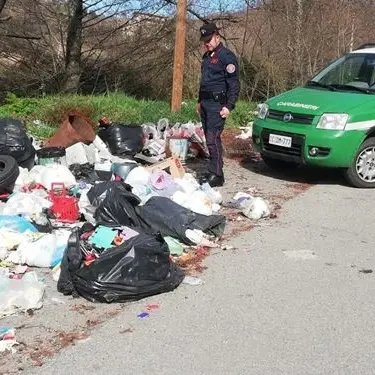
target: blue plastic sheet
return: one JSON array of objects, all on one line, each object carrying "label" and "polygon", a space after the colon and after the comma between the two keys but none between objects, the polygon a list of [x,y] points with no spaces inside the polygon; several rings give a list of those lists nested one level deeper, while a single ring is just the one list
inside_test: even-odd
[{"label": "blue plastic sheet", "polygon": [[21,216],[13,215],[0,215],[0,228],[4,228],[3,227],[22,233],[27,232],[25,231],[37,232],[37,230],[28,220]]}]

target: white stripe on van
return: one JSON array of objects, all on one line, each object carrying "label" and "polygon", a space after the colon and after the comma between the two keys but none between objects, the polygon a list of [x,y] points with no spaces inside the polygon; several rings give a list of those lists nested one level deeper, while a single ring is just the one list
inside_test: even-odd
[{"label": "white stripe on van", "polygon": [[375,120],[370,120],[366,121],[356,122],[346,124],[345,130],[363,130],[368,129],[375,126]]}]

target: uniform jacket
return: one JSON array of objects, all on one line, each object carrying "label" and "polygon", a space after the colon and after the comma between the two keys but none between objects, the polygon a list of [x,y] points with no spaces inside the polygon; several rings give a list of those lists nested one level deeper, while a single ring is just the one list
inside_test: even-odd
[{"label": "uniform jacket", "polygon": [[198,102],[202,101],[202,92],[218,92],[222,91],[226,93],[226,103],[224,104],[229,110],[233,110],[239,95],[240,87],[238,67],[238,61],[234,53],[225,47],[221,42],[213,52],[208,51],[203,55],[201,69],[201,75],[200,90]]}]

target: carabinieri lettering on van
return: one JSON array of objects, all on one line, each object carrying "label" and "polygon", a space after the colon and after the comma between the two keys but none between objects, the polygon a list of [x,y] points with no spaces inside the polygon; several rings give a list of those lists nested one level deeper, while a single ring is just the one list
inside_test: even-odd
[{"label": "carabinieri lettering on van", "polygon": [[320,107],[313,105],[305,104],[301,103],[289,102],[279,102],[278,101],[277,106],[287,106],[301,108],[315,110],[316,110]]}]

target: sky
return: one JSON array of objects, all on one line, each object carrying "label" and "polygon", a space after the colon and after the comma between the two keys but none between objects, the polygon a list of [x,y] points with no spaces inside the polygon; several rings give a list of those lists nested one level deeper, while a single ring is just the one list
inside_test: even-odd
[{"label": "sky", "polygon": [[[175,6],[173,5],[165,6],[161,8],[160,5],[164,0],[104,0],[100,1],[96,0],[86,0],[86,4],[95,4],[96,10],[101,8],[108,13],[118,12],[119,9],[126,13],[141,10],[145,12],[156,13],[162,15],[173,14],[175,10]],[[188,0],[188,6],[195,12],[204,17],[210,14],[222,12],[237,11],[243,9],[245,5],[245,0]],[[117,4],[113,8],[103,8],[103,6],[107,5],[115,3]],[[248,0],[255,7],[259,0]],[[93,6],[91,9],[95,9]]]}]

